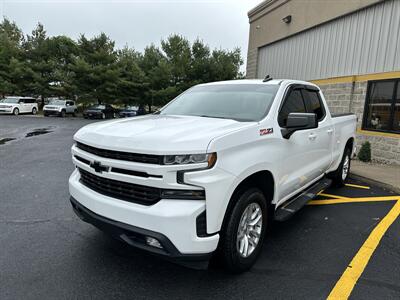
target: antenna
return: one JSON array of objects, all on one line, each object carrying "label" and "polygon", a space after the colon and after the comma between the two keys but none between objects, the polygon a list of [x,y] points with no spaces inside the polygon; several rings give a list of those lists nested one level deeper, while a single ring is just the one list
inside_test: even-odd
[{"label": "antenna", "polygon": [[266,76],[263,80],[263,82],[267,82],[273,79],[272,76],[271,78],[269,74],[267,75]]}]

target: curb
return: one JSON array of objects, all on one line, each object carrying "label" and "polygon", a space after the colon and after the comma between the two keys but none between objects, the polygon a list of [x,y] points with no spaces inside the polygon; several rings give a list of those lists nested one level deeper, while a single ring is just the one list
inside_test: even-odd
[{"label": "curb", "polygon": [[396,192],[396,193],[400,194],[400,187],[396,187],[389,184],[385,183],[369,178],[359,175],[355,174],[350,172],[350,178],[363,181],[369,184],[375,185],[382,188],[387,190]]}]

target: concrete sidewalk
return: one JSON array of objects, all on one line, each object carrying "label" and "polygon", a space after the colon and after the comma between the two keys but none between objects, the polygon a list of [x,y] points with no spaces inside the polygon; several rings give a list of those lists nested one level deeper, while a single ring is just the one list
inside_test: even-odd
[{"label": "concrete sidewalk", "polygon": [[351,170],[351,174],[365,178],[366,178],[374,182],[381,183],[388,188],[390,188],[400,193],[400,166],[392,165],[388,165],[369,163],[365,163],[358,160],[352,160]]}]

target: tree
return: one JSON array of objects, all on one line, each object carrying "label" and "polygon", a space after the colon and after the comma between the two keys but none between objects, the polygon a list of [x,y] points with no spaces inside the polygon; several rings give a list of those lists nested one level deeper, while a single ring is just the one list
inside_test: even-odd
[{"label": "tree", "polygon": [[53,71],[55,67],[49,47],[49,40],[42,24],[38,23],[36,28],[32,31],[31,35],[27,35],[27,40],[23,43],[24,57],[24,62],[25,68],[31,68],[33,77],[31,83],[25,87],[25,92],[35,96],[40,96],[42,100],[42,106],[44,103],[44,98],[51,96],[51,83],[54,82],[53,75]]},{"label": "tree", "polygon": [[132,49],[126,47],[118,52],[117,57],[117,66],[119,75],[119,79],[117,83],[117,97],[120,101],[126,105],[130,104],[134,104],[145,105],[145,94],[148,84],[146,81],[146,75],[142,70],[139,65],[141,57],[141,54],[137,52]]},{"label": "tree", "polygon": [[[153,45],[145,48],[144,53],[140,61],[140,67],[144,72],[146,76],[146,83],[147,81],[146,89],[144,95],[145,102],[148,106],[150,113],[152,105],[161,106],[167,102],[165,89],[169,87],[171,83],[171,72],[170,66],[167,62],[166,58],[162,52],[158,48]],[[175,94],[175,90],[171,93]]]},{"label": "tree", "polygon": [[49,88],[50,92],[53,96],[73,98],[76,93],[73,80],[74,80],[72,66],[76,57],[79,53],[78,45],[73,40],[68,37],[64,36],[57,36],[48,39],[48,49],[50,57],[50,61],[49,63],[53,68],[51,76],[52,82],[49,83],[50,87]]},{"label": "tree", "polygon": [[65,36],[48,37],[42,24],[38,23],[30,35],[25,36],[14,22],[4,19],[0,24],[0,95],[13,94],[20,94],[24,96],[39,96],[43,99],[54,96],[72,98],[88,102],[115,102],[129,104],[148,105],[150,112],[153,106],[163,106],[182,92],[194,85],[210,81],[234,79],[242,76],[239,71],[242,61],[239,49],[229,50],[210,50],[209,46],[199,39],[195,40],[192,45],[185,37],[175,34],[162,41],[160,47],[153,45],[146,47],[143,54],[127,47],[116,51],[114,42],[104,33],[89,39],[82,34],[77,42]]},{"label": "tree", "polygon": [[23,35],[21,30],[17,26],[14,22],[10,22],[6,17],[0,24],[0,94],[3,98],[7,94],[13,94],[19,92],[18,87],[18,77],[12,77],[16,75],[14,68],[16,65],[16,61],[19,61],[21,58],[21,50],[20,48],[23,41]]},{"label": "tree", "polygon": [[240,50],[241,49],[237,48],[232,51],[222,50],[213,50],[210,61],[211,68],[210,69],[210,81],[214,81],[229,80],[238,78],[240,75],[239,71],[243,61],[240,54]]},{"label": "tree", "polygon": [[211,81],[210,73],[211,67],[210,54],[210,50],[208,46],[204,44],[201,40],[197,39],[192,46],[192,65],[189,72],[189,79],[192,86],[198,83],[207,82]]},{"label": "tree", "polygon": [[75,59],[72,68],[74,73],[73,78],[74,86],[83,101],[97,101],[98,103],[109,102],[115,100],[118,81],[118,69],[116,63],[117,59],[116,52],[114,49],[114,43],[108,36],[102,33],[98,36],[96,36],[89,40],[82,34],[78,41],[79,55]]}]

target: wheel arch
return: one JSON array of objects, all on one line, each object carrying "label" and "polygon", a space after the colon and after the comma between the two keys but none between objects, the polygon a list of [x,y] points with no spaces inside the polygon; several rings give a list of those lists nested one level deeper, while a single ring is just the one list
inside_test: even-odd
[{"label": "wheel arch", "polygon": [[354,141],[355,141],[354,137],[350,137],[347,141],[344,149],[349,148],[351,150],[351,154],[353,154],[354,145]]},{"label": "wheel arch", "polygon": [[[224,215],[222,223],[221,230],[223,230],[226,224],[228,217],[234,206],[237,200],[239,195],[244,191],[249,188],[255,187],[260,189],[263,193],[267,201],[267,205],[270,207],[273,206],[273,201],[275,194],[275,180],[273,174],[268,170],[259,170],[246,177],[238,183],[233,192],[231,196],[226,209]],[[270,213],[274,211],[274,208],[269,210]]]}]

